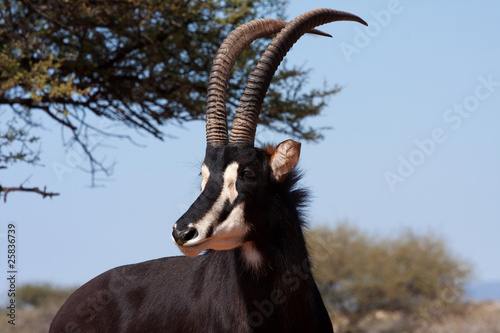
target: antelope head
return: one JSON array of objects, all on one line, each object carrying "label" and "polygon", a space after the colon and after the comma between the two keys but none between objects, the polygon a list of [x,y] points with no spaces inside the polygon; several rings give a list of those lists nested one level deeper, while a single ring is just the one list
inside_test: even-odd
[{"label": "antelope head", "polygon": [[[271,200],[276,200],[276,194],[298,162],[300,153],[300,143],[288,139],[275,147],[260,149],[254,147],[254,140],[258,118],[264,98],[273,76],[280,63],[293,44],[306,32],[319,33],[311,29],[319,25],[339,20],[354,21],[366,24],[363,20],[353,14],[327,9],[319,9],[305,13],[289,23],[266,19],[256,20],[243,25],[233,31],[222,44],[215,56],[210,75],[208,87],[206,115],[206,132],[207,144],[205,158],[201,168],[202,181],[201,186],[201,193],[190,207],[173,226],[173,239],[183,253],[188,256],[195,256],[205,250],[227,250],[247,245],[251,245],[269,229],[262,217],[272,210]],[[235,62],[245,47],[258,38],[277,33],[277,35],[268,46],[249,79],[238,106],[229,139],[225,105],[227,85]]]}]

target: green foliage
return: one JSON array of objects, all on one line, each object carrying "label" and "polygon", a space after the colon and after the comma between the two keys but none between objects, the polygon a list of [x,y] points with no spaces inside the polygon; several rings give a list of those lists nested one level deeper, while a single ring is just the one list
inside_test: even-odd
[{"label": "green foliage", "polygon": [[44,305],[49,302],[54,302],[59,303],[67,299],[71,294],[74,290],[74,288],[57,288],[49,284],[27,284],[19,287],[17,300],[20,306],[24,306],[29,305],[37,307]]},{"label": "green foliage", "polygon": [[443,240],[432,234],[419,235],[409,230],[394,237],[376,237],[363,232],[347,224],[340,224],[334,229],[322,228],[313,230],[308,233],[308,240],[315,269],[314,273],[326,305],[330,312],[339,314],[349,320],[348,331],[354,331],[358,323],[369,314],[382,310],[402,313],[406,316],[427,312],[431,308],[433,313],[441,315],[457,307],[461,302],[464,291],[464,285],[470,277],[471,271],[467,264],[453,256],[447,248]]},{"label": "green foliage", "polygon": [[[16,119],[17,128],[12,132],[18,134],[13,141],[21,142],[25,150],[38,151],[39,143],[27,140],[24,134],[48,120],[62,126],[70,135],[66,144],[78,144],[88,157],[90,173],[103,172],[109,175],[110,169],[94,157],[94,148],[91,143],[93,134],[131,139],[126,132],[117,133],[95,126],[97,117],[106,118],[127,128],[137,129],[162,139],[167,135],[163,124],[178,124],[204,118],[205,95],[210,67],[217,48],[230,31],[242,23],[261,17],[283,18],[286,0],[233,0],[229,1],[217,0],[194,1],[182,0],[158,1],[154,0],[100,1],[82,0],[8,1],[0,2],[0,105],[8,106],[12,114],[0,111],[0,134],[12,133],[6,120]],[[321,139],[320,129],[303,127],[303,119],[317,115],[325,106],[325,99],[338,91],[338,88],[307,91],[303,87],[307,79],[307,70],[282,68],[270,88],[270,97],[265,103],[261,119],[268,128],[307,140]],[[248,77],[269,40],[263,39],[252,44],[242,55],[235,67],[234,76],[229,84],[228,100],[230,123]],[[35,154],[18,160],[33,164],[39,157]],[[5,140],[0,142],[1,147],[11,144]],[[0,167],[5,167],[3,158],[0,162]]]},{"label": "green foliage", "polygon": [[0,166],[5,165],[13,164],[20,161],[35,165],[39,159],[39,150],[34,148],[34,144],[39,141],[38,137],[30,135],[31,126],[25,124],[21,127],[17,124],[21,121],[15,117],[5,123],[4,127],[0,128]]}]

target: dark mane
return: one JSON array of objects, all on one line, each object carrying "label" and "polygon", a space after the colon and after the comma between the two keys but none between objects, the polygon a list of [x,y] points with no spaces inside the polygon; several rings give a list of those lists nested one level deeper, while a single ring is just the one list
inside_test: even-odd
[{"label": "dark mane", "polygon": [[298,211],[300,220],[303,227],[307,227],[307,222],[305,219],[306,210],[309,205],[311,201],[311,195],[309,189],[301,186],[300,182],[304,174],[299,168],[295,168],[288,176],[283,184],[288,190],[292,198],[294,205]]}]

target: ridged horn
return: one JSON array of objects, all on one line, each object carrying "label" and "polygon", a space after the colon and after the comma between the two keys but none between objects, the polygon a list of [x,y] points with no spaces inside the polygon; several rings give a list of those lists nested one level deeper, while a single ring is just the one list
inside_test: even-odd
[{"label": "ridged horn", "polygon": [[[206,119],[206,132],[207,144],[214,145],[225,145],[228,141],[228,136],[226,106],[226,94],[228,84],[234,64],[242,51],[256,39],[278,33],[282,29],[286,26],[287,22],[271,19],[258,19],[239,26],[228,35],[219,48],[213,61],[210,73],[207,94]],[[332,36],[318,30],[312,30],[311,33],[326,36]]]},{"label": "ridged horn", "polygon": [[207,92],[206,121],[206,134],[207,144],[216,145],[223,145],[227,144],[228,140],[227,117],[226,112],[226,94],[228,84],[234,64],[242,51],[256,39],[279,32],[287,24],[281,21],[268,19],[259,19],[244,24],[235,29],[228,35],[219,48],[213,61],[210,74]]},{"label": "ridged horn", "polygon": [[303,14],[298,17],[286,25],[267,47],[251,75],[240,100],[240,103],[237,109],[230,138],[230,143],[244,144],[253,146],[258,119],[264,98],[274,74],[286,54],[297,40],[305,33],[317,26],[331,22],[338,21],[354,21],[366,25],[366,22],[357,16],[349,13],[330,9],[316,9]]}]

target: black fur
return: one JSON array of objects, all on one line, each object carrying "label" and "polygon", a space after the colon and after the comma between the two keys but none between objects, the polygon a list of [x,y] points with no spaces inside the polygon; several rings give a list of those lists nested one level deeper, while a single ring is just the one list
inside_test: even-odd
[{"label": "black fur", "polygon": [[[238,196],[234,204],[224,208],[228,210],[239,202],[245,201],[245,221],[251,226],[245,240],[252,243],[264,260],[259,268],[249,266],[240,248],[224,251],[209,250],[205,254],[192,258],[182,257],[164,258],[113,269],[95,278],[77,290],[67,301],[59,311],[52,322],[50,332],[180,332],[184,333],[211,332],[301,332],[333,332],[330,320],[311,272],[311,268],[303,233],[304,222],[301,211],[307,201],[307,192],[297,186],[301,175],[293,170],[282,184],[273,181],[269,164],[270,154],[265,150],[232,145],[221,147],[208,147],[205,162],[210,171],[210,177],[203,192],[176,224],[187,223],[196,219],[206,211],[221,191],[222,173],[231,162],[237,161],[239,165],[237,182]],[[245,170],[253,172],[251,177],[246,176]]]}]

